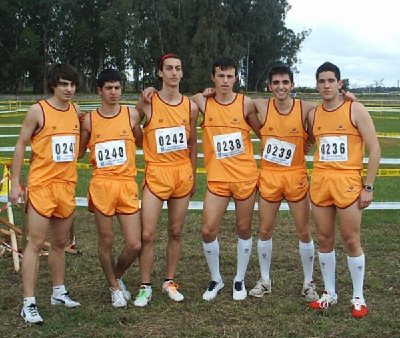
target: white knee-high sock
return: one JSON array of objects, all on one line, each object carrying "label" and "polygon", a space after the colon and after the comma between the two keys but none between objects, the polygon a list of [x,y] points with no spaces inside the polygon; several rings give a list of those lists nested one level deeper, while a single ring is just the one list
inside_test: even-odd
[{"label": "white knee-high sock", "polygon": [[365,257],[363,253],[362,255],[361,255],[357,257],[353,257],[347,256],[348,267],[350,271],[353,287],[353,298],[357,297],[361,299],[360,300],[364,301],[363,291],[363,287],[365,268]]},{"label": "white knee-high sock", "polygon": [[310,242],[306,243],[299,241],[299,252],[301,259],[304,276],[304,283],[309,283],[313,280],[313,276],[314,254],[314,249],[315,251],[313,239]]},{"label": "white knee-high sock", "polygon": [[320,266],[323,279],[324,283],[325,289],[330,295],[334,296],[336,295],[335,278],[335,271],[336,263],[335,250],[332,251],[328,253],[322,253],[320,252],[318,253]]},{"label": "white knee-high sock", "polygon": [[244,239],[238,238],[237,245],[237,273],[234,280],[237,281],[242,281],[245,279],[245,275],[247,270],[247,268],[251,254],[252,244],[252,238],[248,239]]},{"label": "white knee-high sock", "polygon": [[222,279],[219,268],[219,244],[218,239],[216,239],[212,242],[208,243],[203,242],[203,249],[204,253],[209,269],[211,276],[211,280],[216,281],[221,281]]},{"label": "white knee-high sock", "polygon": [[269,240],[263,241],[259,239],[258,240],[257,247],[259,263],[260,268],[261,278],[263,281],[268,282],[270,281],[270,272],[271,258],[272,256],[273,242],[271,237]]}]

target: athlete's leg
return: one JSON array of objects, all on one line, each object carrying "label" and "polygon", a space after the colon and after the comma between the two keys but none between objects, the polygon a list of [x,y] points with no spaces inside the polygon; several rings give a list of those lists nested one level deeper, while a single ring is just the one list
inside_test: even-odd
[{"label": "athlete's leg", "polygon": [[50,240],[51,244],[49,252],[48,262],[50,270],[52,276],[53,286],[64,285],[65,267],[65,248],[71,225],[73,220],[73,215],[68,218],[64,219],[52,218],[50,224],[51,224],[50,231]]},{"label": "athlete's leg", "polygon": [[29,203],[27,211],[28,217],[28,222],[29,240],[24,251],[22,262],[22,268],[23,290],[24,297],[33,297],[35,291],[37,280],[39,264],[39,255],[43,247],[46,237],[48,226],[51,221],[47,218],[39,215]]},{"label": "athlete's leg", "polygon": [[140,255],[140,260],[141,282],[144,283],[151,283],[151,275],[153,267],[154,251],[154,242],[156,235],[157,226],[160,216],[161,208],[162,210],[163,201],[156,196],[145,185],[143,192],[141,213],[142,221],[142,245]]},{"label": "athlete's leg", "polygon": [[318,254],[321,271],[325,286],[325,289],[332,295],[336,295],[335,276],[336,261],[334,248],[335,242],[335,227],[336,207],[332,206],[324,207],[320,207],[313,205],[312,208],[312,213],[316,226],[319,245],[319,252]]},{"label": "athlete's leg", "polygon": [[361,245],[361,218],[362,212],[359,208],[357,202],[347,208],[338,210],[338,214],[340,222],[341,235],[343,240],[344,246],[347,256],[348,265],[351,275],[353,287],[353,298],[358,298],[364,302],[363,290],[363,286],[365,270],[365,257]]},{"label": "athlete's leg", "polygon": [[222,217],[229,203],[229,197],[223,197],[212,194],[208,189],[205,196],[203,214],[203,225],[202,230],[203,248],[205,256],[211,275],[211,280],[215,281],[219,281],[222,279],[220,274],[219,265],[219,245],[217,237]]},{"label": "athlete's leg", "polygon": [[120,279],[126,271],[131,265],[138,255],[140,251],[141,247],[141,227],[139,214],[137,211],[135,214],[127,215],[118,215],[119,222],[120,222],[124,238],[124,246],[118,258],[117,262],[115,266],[115,278]]},{"label": "athlete's leg", "polygon": [[182,231],[183,225],[185,221],[190,198],[189,194],[187,197],[176,199],[170,199],[168,202],[168,241],[166,254],[167,262],[165,279],[174,279],[180,257],[181,251],[182,235]]},{"label": "athlete's leg", "polygon": [[98,232],[98,251],[100,263],[107,281],[110,287],[114,289],[118,289],[119,288],[118,284],[116,280],[115,272],[115,265],[112,250],[113,245],[114,241],[113,222],[113,216],[107,216],[103,214],[99,211],[95,209],[94,212],[95,216],[95,220]]},{"label": "athlete's leg", "polygon": [[236,231],[238,236],[237,253],[237,273],[234,280],[237,281],[242,281],[244,280],[247,268],[251,253],[252,241],[251,232],[252,221],[254,209],[255,198],[256,192],[254,191],[251,196],[244,200],[235,200],[236,216]]},{"label": "athlete's leg", "polygon": [[261,279],[268,284],[270,280],[270,269],[272,254],[272,237],[278,211],[281,203],[279,202],[269,202],[265,200],[260,196],[259,199],[259,237],[257,245],[258,256],[261,275]]},{"label": "athlete's leg", "polygon": [[299,241],[299,252],[302,264],[303,271],[304,275],[304,284],[310,283],[313,279],[313,270],[315,250],[314,243],[311,236],[311,230],[309,222],[310,204],[309,199],[307,194],[303,200],[296,202],[288,202],[291,211],[293,216],[296,228],[297,237]]}]

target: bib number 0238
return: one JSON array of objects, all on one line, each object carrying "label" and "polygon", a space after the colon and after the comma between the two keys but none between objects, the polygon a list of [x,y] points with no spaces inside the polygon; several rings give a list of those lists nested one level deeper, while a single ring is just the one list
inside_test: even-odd
[{"label": "bib number 0238", "polygon": [[234,133],[218,135],[213,136],[214,148],[217,159],[221,159],[239,155],[244,153],[244,147],[241,132]]}]

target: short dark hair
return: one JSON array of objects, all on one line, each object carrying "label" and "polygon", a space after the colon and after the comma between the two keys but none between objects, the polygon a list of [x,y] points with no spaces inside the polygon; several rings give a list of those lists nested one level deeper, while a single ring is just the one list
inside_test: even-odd
[{"label": "short dark hair", "polygon": [[330,62],[326,62],[319,66],[316,72],[316,79],[317,81],[320,73],[330,71],[334,73],[336,78],[338,81],[342,79],[341,78],[340,70],[337,66]]},{"label": "short dark hair", "polygon": [[270,84],[272,81],[272,77],[275,75],[283,75],[287,74],[289,77],[292,84],[294,81],[293,73],[291,69],[286,65],[282,64],[277,64],[270,68],[268,75],[268,80]]},{"label": "short dark hair", "polygon": [[225,56],[221,57],[215,61],[212,67],[212,75],[215,75],[215,72],[216,68],[220,68],[221,70],[225,70],[230,68],[234,68],[235,70],[235,76],[239,75],[238,74],[238,67],[237,63],[230,57]]},{"label": "short dark hair", "polygon": [[77,88],[79,86],[80,78],[78,73],[72,65],[67,64],[63,63],[59,63],[52,66],[49,70],[47,76],[47,89],[49,93],[54,93],[54,88],[58,85],[60,78],[70,81],[76,84]]},{"label": "short dark hair", "polygon": [[163,69],[164,62],[166,59],[173,58],[180,60],[182,62],[181,58],[177,55],[173,53],[167,53],[160,56],[160,57],[158,61],[157,66],[158,70],[162,71]]},{"label": "short dark hair", "polygon": [[104,86],[105,82],[115,82],[119,81],[120,83],[122,82],[121,77],[121,75],[119,71],[115,69],[103,69],[99,74],[97,80],[97,87],[101,88]]}]

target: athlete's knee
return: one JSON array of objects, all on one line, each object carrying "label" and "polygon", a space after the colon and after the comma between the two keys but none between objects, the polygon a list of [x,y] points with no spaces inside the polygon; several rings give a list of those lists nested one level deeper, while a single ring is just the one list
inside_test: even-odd
[{"label": "athlete's knee", "polygon": [[152,230],[144,229],[143,229],[141,239],[142,241],[142,245],[151,244],[154,242],[156,236],[156,232]]},{"label": "athlete's knee", "polygon": [[132,239],[128,239],[125,244],[126,246],[126,248],[131,255],[136,254],[140,252],[141,248],[141,240],[136,238],[130,238]]},{"label": "athlete's knee", "polygon": [[101,248],[108,249],[112,247],[114,242],[114,234],[112,233],[108,234],[105,234],[99,235],[98,244],[99,242],[99,248]]},{"label": "athlete's knee", "polygon": [[215,240],[218,232],[216,227],[208,225],[204,225],[202,229],[202,238],[204,242],[209,243]]},{"label": "athlete's knee", "polygon": [[236,230],[239,237],[242,238],[250,238],[251,236],[251,222],[250,224],[247,222],[239,222],[236,226]]},{"label": "athlete's knee", "polygon": [[169,228],[168,235],[169,233],[169,238],[175,241],[180,241],[182,237],[182,227],[179,223],[179,225],[172,226]]},{"label": "athlete's knee", "polygon": [[45,241],[45,237],[37,237],[33,238],[30,238],[27,244],[26,250],[27,249],[34,252],[34,253],[38,254],[42,251]]},{"label": "athlete's knee", "polygon": [[297,228],[297,236],[300,241],[304,243],[307,243],[311,241],[311,230],[308,224],[302,226]]},{"label": "athlete's knee", "polygon": [[361,251],[361,246],[360,239],[357,237],[353,236],[343,237],[343,244],[345,248],[346,253],[352,255],[356,254]]}]

